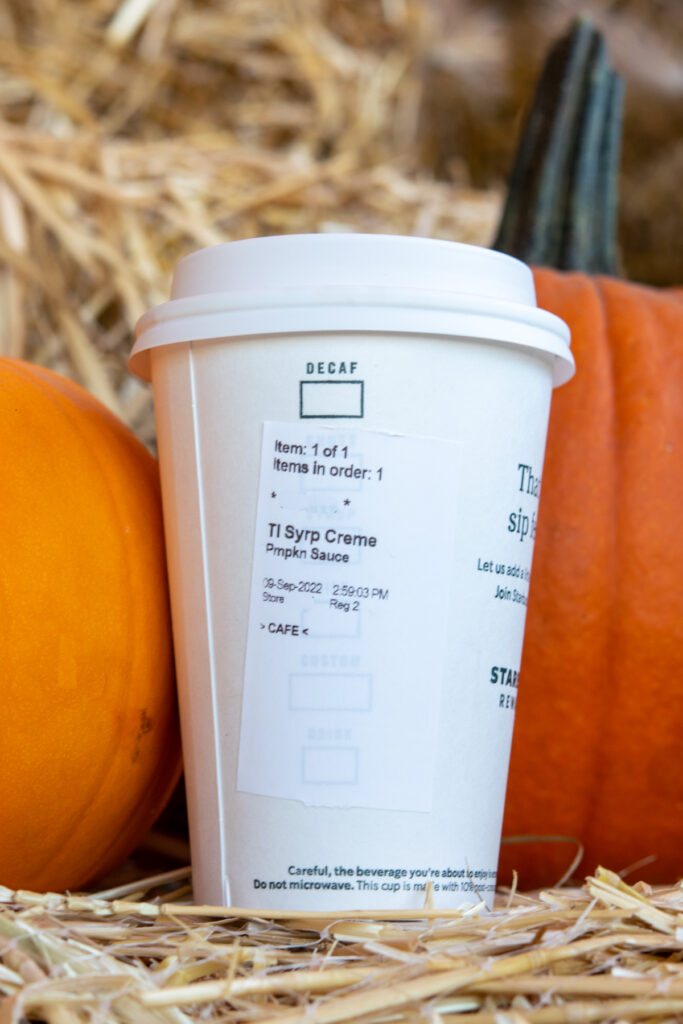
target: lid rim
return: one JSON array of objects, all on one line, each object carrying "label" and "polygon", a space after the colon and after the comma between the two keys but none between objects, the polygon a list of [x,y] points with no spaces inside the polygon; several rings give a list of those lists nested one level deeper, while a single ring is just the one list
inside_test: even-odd
[{"label": "lid rim", "polygon": [[482,315],[543,328],[560,337],[570,347],[570,333],[567,324],[555,314],[539,307],[492,298],[486,298],[438,289],[404,289],[397,295],[395,289],[369,286],[350,289],[331,286],[308,289],[301,288],[256,290],[238,293],[214,292],[170,300],[148,310],[137,322],[135,332],[138,341],[151,326],[177,319],[252,311],[255,315],[261,310],[272,312],[276,309],[290,311],[306,307],[316,309],[346,306],[357,312],[364,308],[368,310],[380,309],[409,310],[450,314]]},{"label": "lid rim", "polygon": [[[130,370],[145,379],[150,380],[150,351],[177,345],[252,337],[287,338],[293,335],[331,334],[427,336],[458,339],[469,338],[485,343],[512,345],[545,356],[554,361],[554,385],[566,382],[574,373],[574,360],[567,340],[568,330],[564,322],[548,313],[534,323],[528,317],[524,322],[507,317],[486,315],[481,312],[430,310],[395,305],[391,308],[399,317],[395,319],[388,317],[388,307],[350,306],[261,307],[259,317],[251,307],[196,316],[186,315],[152,321],[141,331],[128,362]],[[550,330],[546,317],[556,321],[564,330]]]}]

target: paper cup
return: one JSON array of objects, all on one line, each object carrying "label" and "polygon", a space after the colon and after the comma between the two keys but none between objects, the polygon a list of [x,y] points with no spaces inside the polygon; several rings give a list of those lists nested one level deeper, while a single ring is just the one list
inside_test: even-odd
[{"label": "paper cup", "polygon": [[153,382],[163,491],[196,900],[224,905],[283,909],[419,908],[430,889],[436,907],[491,900],[494,887],[551,390],[574,372],[565,323],[536,307],[532,275],[524,264],[489,250],[441,241],[390,236],[322,235],[252,239],[209,248],[186,257],[176,268],[171,301],[143,316],[130,362],[132,371]]}]

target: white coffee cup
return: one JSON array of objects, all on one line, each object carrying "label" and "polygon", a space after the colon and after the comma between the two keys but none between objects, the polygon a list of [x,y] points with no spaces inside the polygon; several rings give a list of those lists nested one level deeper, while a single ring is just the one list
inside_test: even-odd
[{"label": "white coffee cup", "polygon": [[567,326],[536,306],[533,279],[525,264],[487,249],[415,237],[322,234],[251,239],[200,250],[176,267],[171,300],[142,317],[129,367],[154,385],[196,899],[227,906],[294,909],[419,908],[428,893],[437,907],[492,901],[551,390],[574,373]]}]

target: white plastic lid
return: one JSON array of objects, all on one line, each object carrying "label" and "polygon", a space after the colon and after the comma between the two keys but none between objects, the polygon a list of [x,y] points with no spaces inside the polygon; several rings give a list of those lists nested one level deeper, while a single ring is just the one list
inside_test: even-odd
[{"label": "white plastic lid", "polygon": [[557,316],[537,308],[532,272],[524,263],[495,251],[460,243],[416,237],[352,234],[283,235],[230,242],[193,252],[179,262],[175,270],[170,301],[150,310],[136,325],[137,340],[128,362],[132,373],[150,380],[150,350],[176,343],[242,336],[354,331],[463,336],[513,344],[554,356],[554,383],[561,384],[573,375],[574,361],[569,348],[569,329]]}]

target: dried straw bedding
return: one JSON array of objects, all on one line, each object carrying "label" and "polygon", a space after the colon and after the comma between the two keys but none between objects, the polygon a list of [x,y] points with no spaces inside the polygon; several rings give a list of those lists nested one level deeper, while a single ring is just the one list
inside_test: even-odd
[{"label": "dried straw bedding", "polygon": [[192,1021],[320,1022],[475,1021],[479,1024],[532,1021],[542,1024],[581,1024],[594,1021],[679,1021],[683,1019],[683,888],[630,887],[612,873],[601,870],[580,889],[560,889],[534,894],[502,893],[493,912],[476,905],[457,911],[432,910],[429,898],[420,912],[274,915],[191,905],[187,871],[180,870],[158,878],[85,897],[0,891],[0,1020],[5,1024],[29,1019],[58,1024],[104,1021],[126,1024],[185,1024]]}]

